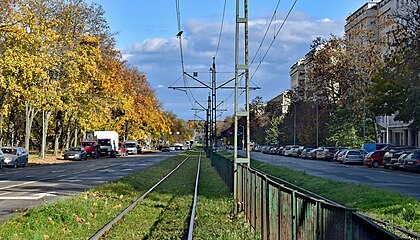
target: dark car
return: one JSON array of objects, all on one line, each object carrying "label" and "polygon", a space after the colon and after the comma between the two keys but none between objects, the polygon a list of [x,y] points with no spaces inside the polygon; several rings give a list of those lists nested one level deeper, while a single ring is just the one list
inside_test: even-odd
[{"label": "dark car", "polygon": [[404,170],[416,172],[420,172],[420,151],[415,151],[407,156],[404,161]]},{"label": "dark car", "polygon": [[4,164],[4,155],[2,151],[1,150],[0,148],[0,169],[2,169]]},{"label": "dark car", "polygon": [[366,155],[364,161],[364,165],[366,165],[368,167],[378,168],[379,166],[383,165],[383,160],[384,154],[388,151],[386,150],[375,150],[377,151],[370,152]]},{"label": "dark car", "polygon": [[392,160],[396,161],[401,155],[404,151],[409,150],[413,150],[417,149],[417,147],[411,146],[401,146],[397,147],[390,147],[388,152],[385,153],[383,159],[383,164],[385,169],[389,169],[390,168],[392,164],[391,163]]},{"label": "dark car", "polygon": [[87,160],[87,153],[84,149],[83,147],[72,147],[65,152],[64,157],[65,160]]},{"label": "dark car", "polygon": [[163,146],[161,149],[162,152],[170,152],[170,147],[168,146]]},{"label": "dark car", "polygon": [[400,156],[397,159],[393,158],[391,159],[391,163],[390,168],[394,170],[399,170],[403,169],[404,162],[407,156],[415,151],[413,150],[405,150],[407,151],[403,151],[401,154],[397,154]]},{"label": "dark car", "polygon": [[28,153],[25,148],[21,147],[8,147],[6,146],[1,148],[2,151],[4,155],[4,162],[3,162],[5,166],[10,166],[16,168],[19,166],[28,166]]},{"label": "dark car", "polygon": [[309,148],[304,148],[301,152],[299,156],[300,157],[305,159],[308,158],[308,154],[311,150],[315,149],[313,148],[307,147]]},{"label": "dark car", "polygon": [[322,159],[328,161],[333,161],[335,153],[338,149],[339,148],[333,147],[325,147],[323,150],[322,154],[320,155],[322,155]]}]

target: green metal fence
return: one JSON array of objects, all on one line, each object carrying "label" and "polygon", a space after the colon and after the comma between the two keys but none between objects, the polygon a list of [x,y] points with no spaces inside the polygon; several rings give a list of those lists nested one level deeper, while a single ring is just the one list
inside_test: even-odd
[{"label": "green metal fence", "polygon": [[[292,240],[303,239],[307,240],[316,239],[353,239],[357,240],[372,239],[399,239],[397,236],[376,224],[357,212],[353,209],[336,204],[306,193],[300,189],[293,187],[293,185],[252,168],[242,165],[238,165],[237,173],[237,196],[240,208],[239,210],[244,212],[250,224],[255,230],[260,231],[263,239],[281,239]],[[224,157],[214,152],[208,151],[213,163],[219,174],[232,191],[234,190],[233,182],[233,160]]]}]

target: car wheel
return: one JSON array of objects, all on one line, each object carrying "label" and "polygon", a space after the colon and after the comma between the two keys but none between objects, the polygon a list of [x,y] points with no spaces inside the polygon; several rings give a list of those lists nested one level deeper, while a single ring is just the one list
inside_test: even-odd
[{"label": "car wheel", "polygon": [[379,162],[375,161],[372,163],[372,167],[374,168],[378,168],[379,166]]},{"label": "car wheel", "polygon": [[24,165],[22,166],[27,167],[29,165],[28,160],[29,159],[26,159]]},{"label": "car wheel", "polygon": [[18,161],[16,159],[13,165],[13,168],[17,168],[18,166]]},{"label": "car wheel", "polygon": [[4,168],[3,167],[3,160],[1,160],[0,163],[0,169]]}]

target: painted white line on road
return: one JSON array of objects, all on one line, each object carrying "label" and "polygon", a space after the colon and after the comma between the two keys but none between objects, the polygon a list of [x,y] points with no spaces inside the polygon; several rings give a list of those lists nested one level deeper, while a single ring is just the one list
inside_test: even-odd
[{"label": "painted white line on road", "polygon": [[54,171],[51,171],[51,173],[60,173],[66,171],[64,170],[58,170]]},{"label": "painted white line on road", "polygon": [[133,169],[129,168],[127,169],[123,169],[119,171],[133,171]]},{"label": "painted white line on road", "polygon": [[0,188],[0,190],[10,189],[11,188],[20,186],[33,183],[37,182],[35,181],[28,181],[30,182],[26,182],[18,184],[12,185],[5,187]]},{"label": "painted white line on road", "polygon": [[102,169],[104,170],[99,170],[99,172],[115,172],[115,170],[109,169]]},{"label": "painted white line on road", "polygon": [[61,179],[57,181],[64,182],[80,182],[83,180],[77,179]]},{"label": "painted white line on road", "polygon": [[0,195],[0,200],[38,200],[44,197],[49,196],[58,196],[53,193],[55,192],[50,192],[48,193],[38,193],[34,194],[31,196],[19,196],[1,197]]}]

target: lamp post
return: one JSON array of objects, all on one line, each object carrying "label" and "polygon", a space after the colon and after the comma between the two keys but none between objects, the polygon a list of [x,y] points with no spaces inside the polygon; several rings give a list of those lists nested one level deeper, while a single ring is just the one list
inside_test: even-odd
[{"label": "lamp post", "polygon": [[245,129],[243,125],[237,125],[242,128],[242,145],[244,150],[246,150],[245,145],[245,131],[244,133]]}]

